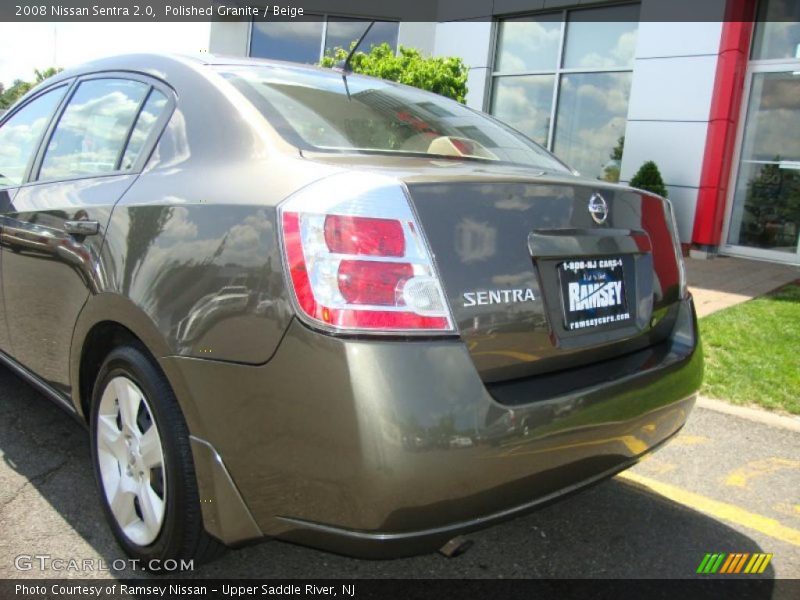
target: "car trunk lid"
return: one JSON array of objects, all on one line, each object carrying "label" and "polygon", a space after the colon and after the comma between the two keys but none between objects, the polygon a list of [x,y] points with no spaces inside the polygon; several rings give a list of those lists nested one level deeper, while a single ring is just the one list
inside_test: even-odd
[{"label": "car trunk lid", "polygon": [[[427,237],[456,325],[484,382],[497,382],[581,366],[637,350],[661,341],[668,335],[670,310],[679,300],[679,269],[668,210],[660,198],[626,187],[571,176],[475,162],[383,157],[358,157],[363,166],[403,180]],[[598,206],[605,209],[605,215],[592,214]]]}]

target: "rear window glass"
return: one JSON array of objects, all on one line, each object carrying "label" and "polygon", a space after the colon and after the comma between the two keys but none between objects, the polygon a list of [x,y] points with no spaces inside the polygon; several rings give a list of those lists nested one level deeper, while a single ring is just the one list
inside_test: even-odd
[{"label": "rear window glass", "polygon": [[226,67],[220,69],[221,74],[243,94],[289,142],[302,148],[326,151],[405,154],[502,162],[566,172],[566,167],[545,150],[519,133],[448,98],[383,81],[354,75],[347,76],[347,89],[340,72],[308,70],[275,66]]},{"label": "rear window glass", "polygon": [[139,114],[135,125],[132,131],[122,160],[120,166],[120,170],[130,170],[133,166],[157,121],[167,104],[167,97],[157,90],[153,89]]}]

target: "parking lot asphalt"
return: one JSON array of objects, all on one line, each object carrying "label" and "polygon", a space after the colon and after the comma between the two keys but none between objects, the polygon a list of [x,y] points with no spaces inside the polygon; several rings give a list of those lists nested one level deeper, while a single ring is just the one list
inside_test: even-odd
[{"label": "parking lot asphalt", "polygon": [[[529,515],[468,535],[475,545],[464,555],[451,559],[435,554],[388,561],[356,560],[272,540],[235,550],[183,577],[312,578],[514,578],[537,577],[582,578],[692,578],[706,553],[771,553],[773,557],[762,577],[800,579],[800,432],[698,407],[679,436],[664,448],[625,473]],[[90,572],[16,569],[15,558],[21,555],[100,559],[108,566],[123,557],[103,519],[91,468],[87,431],[31,387],[0,366],[0,578],[33,577],[142,577],[144,572],[105,570]]]}]

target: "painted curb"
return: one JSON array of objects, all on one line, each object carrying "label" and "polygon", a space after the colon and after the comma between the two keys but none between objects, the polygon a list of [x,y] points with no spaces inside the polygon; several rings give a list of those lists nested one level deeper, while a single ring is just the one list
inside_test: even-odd
[{"label": "painted curb", "polygon": [[779,415],[765,410],[743,406],[733,405],[723,401],[703,397],[699,397],[696,404],[698,407],[730,415],[757,422],[771,426],[789,430],[800,433],[800,417]]}]

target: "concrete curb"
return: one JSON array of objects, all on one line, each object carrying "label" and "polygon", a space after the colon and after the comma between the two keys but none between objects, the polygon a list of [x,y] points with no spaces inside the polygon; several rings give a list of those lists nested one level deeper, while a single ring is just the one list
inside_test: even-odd
[{"label": "concrete curb", "polygon": [[703,397],[699,397],[696,404],[698,407],[723,413],[775,427],[789,430],[800,433],[800,417],[779,415],[765,410],[735,405],[722,401]]}]

